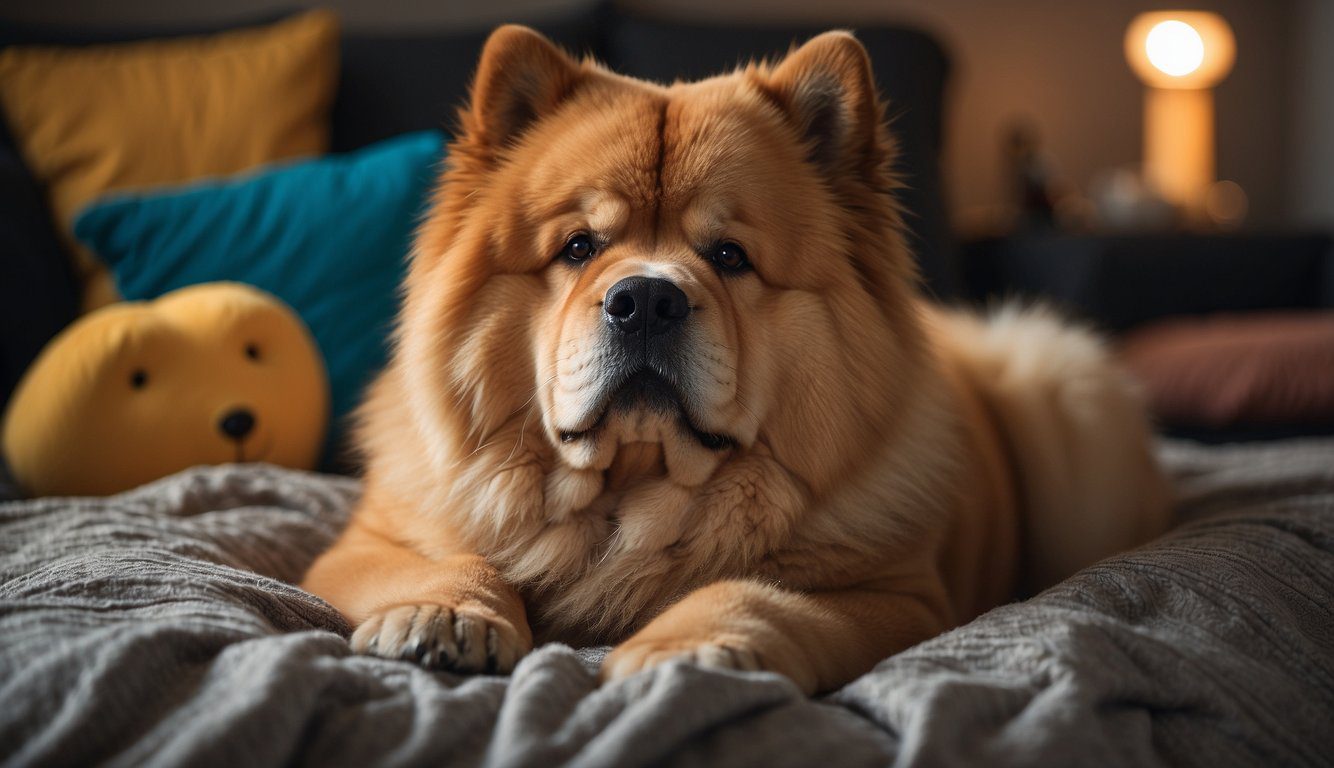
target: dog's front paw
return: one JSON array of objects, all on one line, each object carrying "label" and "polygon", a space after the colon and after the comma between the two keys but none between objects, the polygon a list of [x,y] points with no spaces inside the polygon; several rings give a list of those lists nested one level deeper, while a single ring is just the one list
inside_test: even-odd
[{"label": "dog's front paw", "polygon": [[752,671],[767,669],[759,653],[742,637],[725,637],[706,639],[660,639],[632,637],[609,653],[602,665],[601,676],[604,681],[618,680],[675,659],[679,659],[706,668]]},{"label": "dog's front paw", "polygon": [[465,672],[508,673],[531,648],[531,643],[511,623],[489,611],[477,608],[457,608],[435,603],[393,605],[377,610],[357,627],[350,640],[351,649],[357,653],[413,661],[425,667]]}]

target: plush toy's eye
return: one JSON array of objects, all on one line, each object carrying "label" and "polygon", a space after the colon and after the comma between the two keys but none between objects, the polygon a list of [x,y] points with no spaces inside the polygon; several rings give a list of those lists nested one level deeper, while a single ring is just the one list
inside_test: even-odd
[{"label": "plush toy's eye", "polygon": [[588,234],[579,233],[569,239],[560,253],[560,257],[571,263],[579,263],[585,261],[593,256],[596,250],[592,239]]},{"label": "plush toy's eye", "polygon": [[258,361],[260,358],[260,349],[255,343],[250,343],[245,346],[245,354],[247,358],[254,361]]},{"label": "plush toy's eye", "polygon": [[738,244],[728,241],[715,246],[709,256],[710,260],[721,269],[726,272],[740,272],[749,268],[750,264],[746,253]]},{"label": "plush toy's eye", "polygon": [[131,373],[130,382],[132,388],[139,390],[144,389],[148,382],[148,375],[146,371],[142,369],[136,369]]}]

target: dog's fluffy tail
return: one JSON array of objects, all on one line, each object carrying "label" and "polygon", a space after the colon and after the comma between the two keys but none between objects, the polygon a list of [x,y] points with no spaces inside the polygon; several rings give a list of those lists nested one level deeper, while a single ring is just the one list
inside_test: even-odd
[{"label": "dog's fluffy tail", "polygon": [[1169,485],[1153,455],[1148,415],[1136,384],[1114,362],[1099,338],[1090,331],[1070,325],[1046,308],[1005,305],[986,317],[948,311],[940,316],[950,346],[1003,430],[1022,497],[1024,580],[1029,589],[1045,587],[1113,553],[1136,546],[1166,530],[1170,520],[1171,494]]}]

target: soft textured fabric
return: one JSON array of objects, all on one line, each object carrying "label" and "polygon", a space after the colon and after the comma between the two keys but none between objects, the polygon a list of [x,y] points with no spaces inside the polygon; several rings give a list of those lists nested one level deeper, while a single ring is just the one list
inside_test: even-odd
[{"label": "soft textured fabric", "polygon": [[[338,22],[330,11],[313,11],[267,27],[232,31],[210,36],[87,47],[13,46],[0,51],[0,103],[27,165],[48,190],[53,214],[67,228],[83,205],[108,190],[145,187],[240,171],[266,162],[321,153],[329,144],[329,116],[338,74]],[[77,266],[85,283],[84,308],[93,308],[115,298],[109,282],[85,254]]]},{"label": "soft textured fabric", "polygon": [[49,499],[0,505],[0,760],[9,765],[415,765],[578,766],[1191,765],[1327,766],[1334,747],[1334,441],[1308,441],[1230,449],[1172,445],[1163,453],[1176,478],[1184,527],[1140,550],[1107,560],[1024,603],[1009,605],[889,659],[839,692],[811,701],[775,674],[706,671],[676,663],[600,688],[593,671],[601,652],[548,644],[524,660],[510,678],[428,673],[409,664],[349,655],[344,621],[324,602],[290,585],[340,528],[360,488],[351,480],[250,465],[194,470],[109,500]]},{"label": "soft textured fabric", "polygon": [[240,177],[205,182],[179,189],[116,196],[87,209],[76,222],[76,235],[112,268],[119,293],[129,300],[150,299],[185,285],[222,280],[250,283],[279,297],[298,312],[316,338],[329,374],[333,420],[330,440],[338,440],[342,419],[357,403],[363,388],[383,364],[411,235],[443,151],[443,135],[428,130],[388,140],[355,152],[276,167]]},{"label": "soft textured fabric", "polygon": [[1300,312],[1262,313],[1168,320],[1131,332],[1121,344],[1121,359],[1144,385],[1155,414],[1167,423],[1221,427],[1238,424],[1255,425],[1334,424],[1334,310]]}]

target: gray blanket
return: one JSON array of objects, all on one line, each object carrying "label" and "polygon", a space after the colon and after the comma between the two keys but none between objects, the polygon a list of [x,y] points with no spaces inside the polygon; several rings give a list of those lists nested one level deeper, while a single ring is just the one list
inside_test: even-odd
[{"label": "gray blanket", "polygon": [[253,465],[196,469],[104,501],[51,499],[0,504],[0,760],[9,765],[427,765],[694,765],[1079,764],[1329,765],[1334,756],[1334,442],[1305,442],[1210,450],[1181,444],[1163,449],[1183,494],[1181,528],[1160,542],[1095,566],[1034,599],[1000,608],[964,627],[899,654],[837,693],[810,701],[777,675],[707,671],[677,664],[600,688],[593,673],[600,652],[549,645],[528,656],[510,678],[427,673],[408,664],[348,655],[345,623],[328,605],[290,585],[338,529],[359,489],[354,481]]}]

